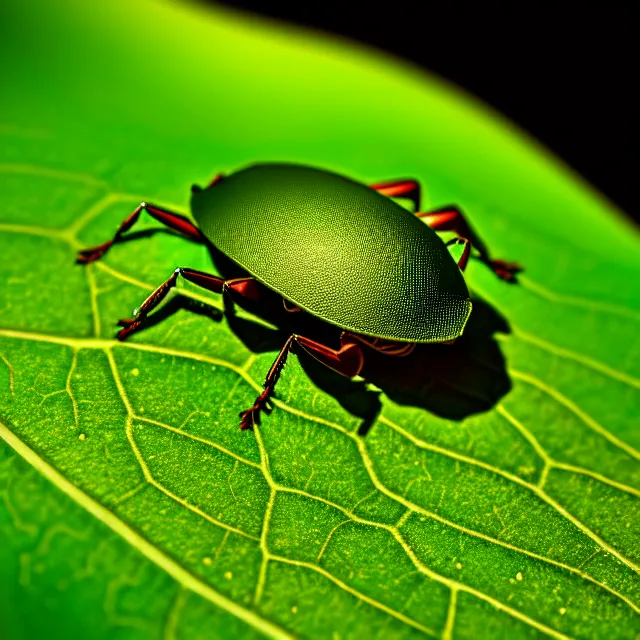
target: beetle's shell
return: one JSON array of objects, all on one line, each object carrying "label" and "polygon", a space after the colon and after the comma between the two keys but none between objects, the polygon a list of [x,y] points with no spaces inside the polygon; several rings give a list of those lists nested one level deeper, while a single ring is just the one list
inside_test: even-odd
[{"label": "beetle's shell", "polygon": [[270,288],[309,313],[337,326],[357,333],[400,341],[439,342],[459,337],[472,310],[468,291],[460,271],[440,238],[421,220],[393,201],[362,184],[327,171],[291,164],[263,164],[249,167],[228,176],[211,187],[193,194],[191,203],[193,214],[201,230],[213,245]]}]

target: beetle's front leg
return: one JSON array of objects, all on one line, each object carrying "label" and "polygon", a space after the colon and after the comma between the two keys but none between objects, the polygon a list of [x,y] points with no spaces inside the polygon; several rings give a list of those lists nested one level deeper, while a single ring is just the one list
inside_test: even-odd
[{"label": "beetle's front leg", "polygon": [[203,240],[203,236],[194,224],[186,217],[149,203],[142,202],[119,226],[112,240],[110,240],[100,245],[80,251],[77,256],[77,262],[83,264],[92,262],[99,259],[111,248],[113,244],[119,241],[124,233],[130,229],[138,220],[142,212],[145,211],[153,218],[172,229],[176,230],[192,239],[200,242]]},{"label": "beetle's front leg", "polygon": [[341,345],[339,349],[333,349],[323,344],[305,337],[294,334],[289,337],[272,365],[266,377],[263,390],[257,398],[252,407],[240,413],[241,420],[240,428],[244,430],[253,428],[254,424],[260,424],[260,411],[268,411],[267,404],[273,394],[288,355],[295,344],[299,345],[315,358],[327,366],[348,377],[353,377],[360,372],[364,363],[364,355],[359,345],[350,334],[344,332],[341,337]]},{"label": "beetle's front leg", "polygon": [[250,299],[258,300],[261,294],[258,283],[251,277],[226,280],[214,275],[188,268],[177,267],[168,279],[158,287],[151,294],[134,313],[134,317],[119,320],[119,325],[123,327],[117,335],[118,340],[125,340],[128,336],[139,328],[151,311],[157,307],[176,284],[179,276],[204,289],[214,293],[233,292]]}]

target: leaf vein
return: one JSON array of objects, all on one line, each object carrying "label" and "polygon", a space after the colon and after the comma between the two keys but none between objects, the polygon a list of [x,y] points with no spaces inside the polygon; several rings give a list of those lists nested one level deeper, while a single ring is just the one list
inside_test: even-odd
[{"label": "leaf vein", "polygon": [[268,455],[257,426],[255,426],[254,431],[260,452],[261,460],[261,467],[265,478],[269,486],[270,490],[269,498],[265,512],[264,520],[259,541],[262,554],[262,559],[259,571],[258,579],[254,596],[254,605],[258,605],[262,597],[266,581],[267,568],[269,560],[273,557],[268,548],[268,537],[270,520],[273,510],[276,494],[276,487],[271,474],[269,464]]},{"label": "leaf vein", "polygon": [[179,428],[174,427],[157,420],[137,415],[133,415],[134,419],[161,427],[162,428],[182,436],[209,446],[225,454],[239,462],[255,468],[262,469],[261,465],[245,458],[235,453],[221,445],[215,442],[185,431]]},{"label": "leaf vein", "polygon": [[601,482],[624,492],[640,497],[640,490],[628,485],[619,482],[592,470],[574,465],[557,461],[550,457],[542,448],[533,436],[502,404],[498,404],[496,409],[507,421],[524,434],[530,434],[530,443],[534,443],[544,452],[545,460],[545,468],[537,485],[541,489],[543,488],[550,469],[556,468],[578,474],[589,476]]},{"label": "leaf vein", "polygon": [[9,389],[11,397],[15,397],[15,382],[14,371],[13,367],[8,359],[0,352],[0,359],[8,369],[9,383]]},{"label": "leaf vein", "polygon": [[133,434],[133,422],[135,416],[119,375],[115,361],[111,350],[105,350],[119,394],[128,413],[126,423],[126,435],[132,450],[143,473],[145,480],[151,485],[182,506],[211,523],[219,527],[258,542],[259,538],[230,525],[216,519],[197,506],[191,504],[182,498],[173,493],[156,480],[151,473],[145,460],[140,451]]},{"label": "leaf vein", "polygon": [[513,369],[509,369],[509,373],[515,378],[531,385],[537,388],[551,397],[569,410],[591,429],[633,457],[640,460],[640,453],[634,448],[611,433],[577,405],[577,404],[552,387],[530,374]]},{"label": "leaf vein", "polygon": [[[340,425],[316,416],[309,415],[274,398],[272,401],[274,405],[292,414],[329,427],[353,439],[356,443],[366,469],[374,485],[380,491],[409,509],[424,515],[472,536],[559,567],[576,574],[602,588],[623,601],[635,611],[640,613],[640,609],[626,597],[573,567],[496,539],[448,520],[417,505],[390,490],[378,479],[368,454],[361,439]],[[186,358],[226,367],[236,372],[247,380],[257,391],[262,387],[243,371],[230,363],[201,354],[195,354],[133,342],[119,343],[114,340],[94,339],[82,339],[18,331],[11,329],[0,329],[0,335],[21,339],[41,341],[70,346],[108,350],[113,347],[134,349]],[[312,496],[315,500],[320,498]]]},{"label": "leaf vein", "polygon": [[598,302],[576,296],[557,293],[542,285],[536,282],[527,276],[520,276],[519,281],[523,287],[532,293],[550,301],[562,304],[581,307],[592,310],[604,312],[611,314],[625,316],[640,322],[640,314],[634,310],[615,304]]},{"label": "leaf vein", "polygon": [[629,560],[593,532],[538,486],[532,484],[511,473],[501,470],[478,460],[445,450],[438,446],[429,444],[419,439],[381,415],[379,420],[392,428],[412,442],[418,447],[447,455],[453,458],[479,467],[502,476],[509,480],[526,488],[548,504],[586,535],[596,542],[602,548],[616,557],[634,571],[640,573],[639,567]]},{"label": "leaf vein", "polygon": [[281,640],[293,640],[293,636],[272,622],[243,607],[216,591],[158,548],[101,504],[77,487],[23,442],[8,428],[0,422],[0,437],[33,467],[62,492],[97,519],[121,537],[132,547],[162,569],[185,588],[196,593],[213,604],[225,610],[266,635]]},{"label": "leaf vein", "polygon": [[[601,362],[590,357],[556,345],[522,330],[516,327],[512,326],[512,334],[524,341],[532,344],[559,357],[572,360],[588,368],[590,368],[606,376],[640,390],[640,380],[630,375],[615,369]],[[497,333],[496,338],[501,341],[505,341],[507,337]]]},{"label": "leaf vein", "polygon": [[454,626],[456,609],[457,605],[457,597],[458,589],[452,588],[451,590],[449,606],[448,609],[446,622],[442,637],[442,640],[451,640]]},{"label": "leaf vein", "polygon": [[291,559],[273,554],[270,558],[274,561],[308,569],[320,574],[334,583],[346,592],[360,600],[417,629],[428,635],[436,637],[438,634],[433,630],[421,624],[415,620],[368,596],[350,586],[339,579],[323,568],[312,563],[298,560]]}]

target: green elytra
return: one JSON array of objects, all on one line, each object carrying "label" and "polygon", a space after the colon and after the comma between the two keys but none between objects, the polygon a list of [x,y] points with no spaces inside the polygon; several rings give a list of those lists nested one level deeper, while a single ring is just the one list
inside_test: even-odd
[{"label": "green elytra", "polygon": [[[87,263],[100,259],[137,221],[143,210],[163,224],[199,242],[208,242],[245,270],[246,276],[229,279],[181,266],[144,301],[131,318],[120,320],[119,341],[140,329],[149,315],[175,286],[179,276],[209,291],[256,302],[265,299],[264,287],[282,296],[285,311],[304,311],[342,330],[339,346],[324,344],[300,333],[291,333],[267,374],[263,390],[252,407],[240,413],[242,430],[253,428],[268,405],[289,353],[296,346],[345,376],[352,377],[362,372],[369,350],[396,357],[410,355],[416,343],[449,342],[461,335],[471,311],[471,302],[462,274],[473,244],[479,258],[502,279],[514,282],[519,265],[490,259],[486,248],[467,224],[461,211],[453,205],[433,211],[411,213],[394,202],[392,196],[411,198],[419,209],[419,183],[409,178],[367,186],[331,172],[305,166],[282,164],[256,164],[225,177],[217,176],[207,188],[192,187],[191,209],[199,227],[185,217],[144,201],[120,225],[113,239],[78,253],[78,262]],[[465,247],[457,264],[433,229],[454,232]]]},{"label": "green elytra", "polygon": [[414,342],[441,342],[451,340],[461,335],[471,311],[469,293],[462,274],[440,237],[420,219],[392,200],[365,185],[328,171],[291,164],[258,164],[231,174],[211,188],[193,192],[191,208],[200,230],[212,244],[261,282],[300,308],[327,322],[355,333],[392,340]]}]

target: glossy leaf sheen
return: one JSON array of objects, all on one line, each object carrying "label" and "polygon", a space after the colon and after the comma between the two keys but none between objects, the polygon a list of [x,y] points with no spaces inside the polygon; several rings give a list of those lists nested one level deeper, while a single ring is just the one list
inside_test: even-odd
[{"label": "glossy leaf sheen", "polygon": [[[7,8],[1,50],[6,64],[0,126],[0,249],[0,540],[0,633],[3,637],[182,638],[228,637],[515,638],[634,638],[640,633],[638,555],[640,265],[637,235],[609,206],[555,161],[502,121],[415,70],[331,40],[198,8],[139,2],[23,8]],[[472,261],[466,278],[471,290],[507,319],[511,332],[496,335],[512,387],[493,407],[454,421],[381,395],[382,410],[366,436],[358,435],[361,419],[313,383],[294,356],[284,369],[274,410],[254,434],[237,430],[237,413],[251,404],[275,353],[250,350],[226,322],[182,309],[121,345],[113,340],[115,325],[178,266],[212,270],[206,250],[168,233],[147,234],[114,247],[103,261],[86,268],[72,264],[77,249],[103,241],[142,198],[186,212],[190,185],[253,162],[281,160],[322,166],[367,182],[415,175],[425,186],[424,207],[459,203],[497,257],[520,261],[527,269],[518,286],[509,286]],[[452,410],[463,406],[475,387],[460,383]],[[187,299],[221,301],[184,288]],[[139,230],[157,228],[147,219]]]}]

